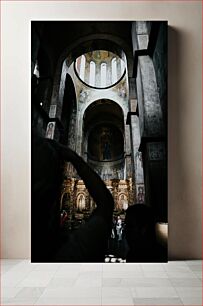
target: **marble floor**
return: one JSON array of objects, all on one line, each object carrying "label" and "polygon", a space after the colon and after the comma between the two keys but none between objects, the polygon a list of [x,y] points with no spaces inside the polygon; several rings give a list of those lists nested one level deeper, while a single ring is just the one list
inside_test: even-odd
[{"label": "marble floor", "polygon": [[1,260],[1,301],[0,305],[102,305],[188,305],[202,305],[202,261],[177,261],[161,264],[128,264],[124,263],[86,264],[31,264],[29,260]]}]

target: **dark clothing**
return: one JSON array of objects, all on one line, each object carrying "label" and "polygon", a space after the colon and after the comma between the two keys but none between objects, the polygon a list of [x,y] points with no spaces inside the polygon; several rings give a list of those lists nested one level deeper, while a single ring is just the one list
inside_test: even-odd
[{"label": "dark clothing", "polygon": [[35,262],[44,262],[49,261],[53,253],[55,253],[58,246],[58,238],[60,235],[60,211],[59,206],[60,190],[63,179],[62,170],[63,164],[60,158],[59,152],[46,140],[33,135],[32,140],[32,178],[31,182],[32,186],[31,219],[31,259]]},{"label": "dark clothing", "polygon": [[151,208],[143,204],[137,204],[135,205],[129,206],[126,212],[125,225],[126,223],[126,239],[128,244],[129,250],[126,259],[127,262],[167,262],[167,250],[162,247],[157,243],[155,229],[155,220],[153,212]]},{"label": "dark clothing", "polygon": [[107,242],[109,235],[108,229],[108,225],[104,218],[99,214],[94,214],[86,223],[82,225],[76,230],[70,233],[65,242],[61,246],[59,250],[55,256],[55,260],[58,262],[104,262],[105,255],[108,247]]},{"label": "dark clothing", "polygon": [[[32,243],[31,256],[32,262],[103,262],[106,251],[108,239],[111,233],[112,216],[114,204],[112,196],[99,176],[73,151],[51,140],[41,138],[33,135],[32,166],[32,205],[31,209],[32,233]],[[71,162],[84,182],[90,194],[97,205],[97,207],[87,222],[76,230],[68,233],[65,239],[60,237],[60,214],[59,201],[63,177],[63,168],[65,160]]]}]

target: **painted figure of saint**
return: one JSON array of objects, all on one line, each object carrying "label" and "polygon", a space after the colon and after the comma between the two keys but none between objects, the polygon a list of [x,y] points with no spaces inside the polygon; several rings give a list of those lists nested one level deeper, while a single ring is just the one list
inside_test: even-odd
[{"label": "painted figure of saint", "polygon": [[111,155],[110,144],[107,140],[104,144],[103,151],[103,159],[106,160],[107,160],[111,159]]},{"label": "painted figure of saint", "polygon": [[54,137],[54,132],[55,122],[49,122],[48,126],[47,127],[46,134],[46,138],[53,139]]},{"label": "painted figure of saint", "polygon": [[110,137],[110,133],[108,129],[107,128],[103,128],[101,132],[100,142],[101,146],[101,156],[102,160],[110,160],[112,156],[111,157],[111,152]]},{"label": "painted figure of saint", "polygon": [[140,186],[138,188],[138,196],[137,194],[138,203],[144,203],[144,199],[145,201],[144,196],[145,198],[144,191],[144,187]]}]

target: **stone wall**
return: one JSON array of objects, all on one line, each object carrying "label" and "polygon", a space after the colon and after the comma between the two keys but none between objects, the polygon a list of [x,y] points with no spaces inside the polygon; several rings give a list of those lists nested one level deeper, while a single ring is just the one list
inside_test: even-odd
[{"label": "stone wall", "polygon": [[161,105],[165,124],[165,128],[166,128],[167,108],[167,81],[166,83],[167,77],[167,55],[166,57],[167,51],[167,39],[168,37],[167,22],[163,22],[165,23],[161,23],[155,48],[153,56],[153,62],[156,75],[157,84],[159,95]]}]

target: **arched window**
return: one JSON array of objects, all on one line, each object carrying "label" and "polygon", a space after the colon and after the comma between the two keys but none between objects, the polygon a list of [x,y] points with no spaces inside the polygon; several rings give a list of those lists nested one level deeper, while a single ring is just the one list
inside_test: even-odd
[{"label": "arched window", "polygon": [[123,54],[124,60],[114,53],[109,51],[101,50],[97,50],[92,52],[88,52],[80,56],[75,60],[74,65],[75,70],[79,79],[88,86],[104,89],[108,87],[114,86],[124,76],[125,72],[126,65],[126,61]]},{"label": "arched window", "polygon": [[125,62],[121,59],[120,58],[121,68],[121,76],[124,72],[125,68]]},{"label": "arched window", "polygon": [[81,56],[77,58],[76,61],[76,66],[77,72],[80,72],[81,58]]},{"label": "arched window", "polygon": [[81,58],[80,72],[80,76],[81,80],[83,80],[84,82],[85,70],[85,65],[86,59],[84,55],[82,55]]},{"label": "arched window", "polygon": [[105,87],[106,86],[107,76],[106,74],[107,70],[106,63],[102,63],[101,66],[101,87]]},{"label": "arched window", "polygon": [[91,86],[95,86],[95,62],[91,61],[90,64],[90,70],[89,79],[89,83]]},{"label": "arched window", "polygon": [[111,63],[112,65],[112,83],[118,82],[117,81],[117,62],[116,58],[113,58]]}]

